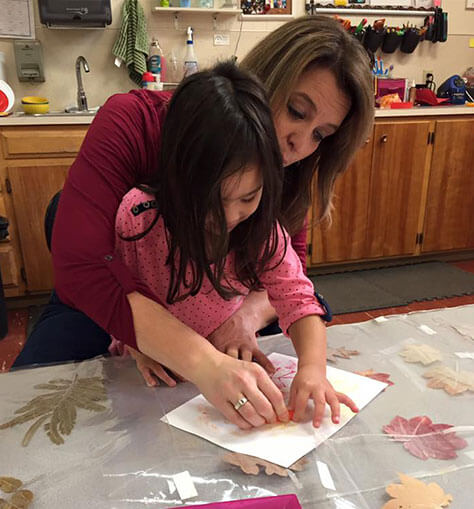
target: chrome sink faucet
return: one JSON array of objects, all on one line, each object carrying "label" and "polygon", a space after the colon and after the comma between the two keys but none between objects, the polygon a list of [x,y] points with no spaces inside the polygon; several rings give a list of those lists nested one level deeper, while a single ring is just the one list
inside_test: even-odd
[{"label": "chrome sink faucet", "polygon": [[77,106],[79,111],[84,111],[88,110],[88,105],[86,95],[84,90],[82,78],[81,73],[81,62],[84,69],[84,71],[88,73],[90,71],[88,63],[84,56],[78,56],[75,64],[77,84]]}]

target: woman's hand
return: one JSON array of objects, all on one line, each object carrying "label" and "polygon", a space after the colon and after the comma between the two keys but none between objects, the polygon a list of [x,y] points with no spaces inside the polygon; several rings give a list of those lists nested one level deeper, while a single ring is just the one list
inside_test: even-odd
[{"label": "woman's hand", "polygon": [[345,394],[336,392],[325,376],[325,370],[316,364],[308,364],[297,367],[299,368],[291,386],[290,394],[289,409],[294,411],[293,420],[297,422],[303,419],[309,399],[314,401],[315,408],[313,418],[313,426],[317,428],[320,426],[325,410],[326,402],[331,407],[332,423],[338,424],[340,420],[340,402],[349,407],[354,412],[359,412],[356,404]]},{"label": "woman's hand", "polygon": [[[198,374],[192,378],[195,384],[207,400],[213,405],[230,421],[242,429],[248,429],[261,426],[267,423],[274,423],[278,420],[284,422],[289,422],[289,417],[282,393],[275,385],[262,367],[255,363],[236,359],[218,352],[214,358],[203,364]],[[235,406],[243,397],[248,400],[236,410]]]},{"label": "woman's hand", "polygon": [[215,330],[208,338],[215,348],[224,353],[234,358],[250,362],[254,360],[264,368],[268,373],[272,374],[276,369],[271,362],[259,348],[257,342],[254,321],[244,315],[243,311],[239,310]]},{"label": "woman's hand", "polygon": [[161,365],[157,362],[136,350],[126,345],[125,348],[136,362],[137,368],[142,375],[146,383],[150,388],[159,385],[158,378],[165,382],[168,386],[172,387],[176,386],[176,380],[169,376],[169,375]]}]

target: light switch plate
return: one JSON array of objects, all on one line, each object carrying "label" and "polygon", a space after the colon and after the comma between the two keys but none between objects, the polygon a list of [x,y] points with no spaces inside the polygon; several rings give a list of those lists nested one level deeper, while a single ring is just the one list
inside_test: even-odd
[{"label": "light switch plate", "polygon": [[230,35],[228,34],[214,34],[214,46],[229,46],[230,44]]}]

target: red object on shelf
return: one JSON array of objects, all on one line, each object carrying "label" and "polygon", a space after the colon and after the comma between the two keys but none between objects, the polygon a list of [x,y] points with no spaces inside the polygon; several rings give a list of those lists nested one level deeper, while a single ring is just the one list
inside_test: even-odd
[{"label": "red object on shelf", "polygon": [[410,102],[397,102],[399,103],[394,102],[396,103],[391,103],[391,106],[390,104],[391,109],[408,109],[413,107],[413,104]]}]

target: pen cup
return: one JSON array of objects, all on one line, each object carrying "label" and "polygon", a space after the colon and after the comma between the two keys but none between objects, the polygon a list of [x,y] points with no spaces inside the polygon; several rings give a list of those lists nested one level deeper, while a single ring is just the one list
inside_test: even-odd
[{"label": "pen cup", "polygon": [[369,25],[366,29],[363,44],[365,48],[373,52],[374,52],[379,48],[383,41],[385,36],[385,30],[380,31],[376,31]]},{"label": "pen cup", "polygon": [[395,31],[391,31],[386,33],[383,41],[382,48],[382,52],[387,53],[394,53],[400,45],[403,37],[402,35]]},{"label": "pen cup", "polygon": [[420,36],[416,30],[407,30],[404,35],[400,46],[400,50],[405,53],[412,53],[417,46],[420,40]]}]

